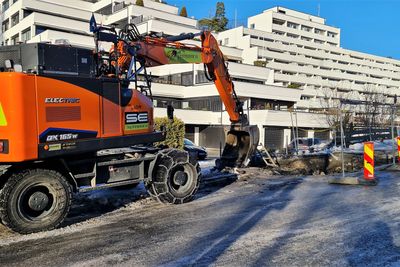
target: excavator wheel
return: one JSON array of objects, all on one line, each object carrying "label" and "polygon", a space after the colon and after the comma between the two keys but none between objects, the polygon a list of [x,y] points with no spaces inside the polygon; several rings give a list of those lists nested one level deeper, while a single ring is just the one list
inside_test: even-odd
[{"label": "excavator wheel", "polygon": [[29,169],[13,175],[8,179],[4,186],[0,191],[0,216],[2,223],[14,231],[25,234],[54,229],[62,222],[68,213],[70,208],[72,197],[72,190],[70,185],[60,173],[51,170],[39,169]]},{"label": "excavator wheel", "polygon": [[167,149],[159,152],[152,173],[152,177],[151,181],[145,183],[147,189],[150,195],[162,203],[179,204],[185,203],[192,200],[199,187],[200,181],[200,169],[196,159],[189,157],[188,152],[175,149]]}]

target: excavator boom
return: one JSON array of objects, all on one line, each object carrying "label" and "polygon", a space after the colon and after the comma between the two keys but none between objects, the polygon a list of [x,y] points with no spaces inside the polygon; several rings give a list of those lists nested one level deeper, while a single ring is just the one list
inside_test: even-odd
[{"label": "excavator boom", "polygon": [[[243,103],[237,96],[223,54],[220,49],[217,41],[211,33],[206,31],[196,34],[192,33],[166,37],[145,36],[139,35],[134,25],[129,25],[125,29],[120,32],[118,42],[111,50],[111,54],[115,55],[117,59],[114,67],[118,69],[118,73],[127,75],[128,79],[133,75],[133,69],[138,62],[145,67],[152,67],[169,64],[174,64],[193,63],[197,64],[204,63],[206,70],[206,77],[215,84],[217,90],[231,121],[231,128],[227,135],[226,142],[221,159],[218,164],[221,168],[228,166],[233,167],[247,165],[251,156],[257,147],[259,139],[258,126],[250,126],[247,116],[243,113]],[[182,40],[193,39],[200,35],[201,43],[201,47],[194,45],[181,43]]]},{"label": "excavator boom", "polygon": [[[118,51],[120,55],[118,63],[121,73],[128,70],[132,60],[131,52],[140,60],[144,60],[146,67],[152,67],[170,64],[195,63],[197,64],[202,63],[206,66],[209,80],[214,82],[223,103],[229,115],[231,122],[236,123],[247,124],[247,120],[243,113],[242,103],[237,97],[234,90],[234,85],[227,69],[223,54],[219,48],[217,41],[210,32],[205,32],[198,34],[188,34],[167,38],[157,38],[147,37],[140,41],[127,43],[121,40],[118,44]],[[201,35],[202,47],[180,43],[174,40],[182,40],[192,38]],[[133,46],[134,48],[129,51]]]}]

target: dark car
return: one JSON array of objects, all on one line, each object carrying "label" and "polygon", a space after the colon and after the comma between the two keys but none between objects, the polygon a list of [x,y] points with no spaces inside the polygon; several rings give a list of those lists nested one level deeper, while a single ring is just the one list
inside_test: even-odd
[{"label": "dark car", "polygon": [[296,142],[298,146],[298,151],[301,152],[309,151],[312,152],[317,148],[317,146],[321,144],[321,140],[317,138],[297,138],[293,140],[292,140],[288,146],[288,151],[291,153],[295,153],[296,151]]},{"label": "dark car", "polygon": [[193,142],[187,139],[184,139],[184,150],[189,152],[193,152],[197,153],[198,159],[203,160],[207,157],[207,152],[205,148],[200,146],[195,145]]}]

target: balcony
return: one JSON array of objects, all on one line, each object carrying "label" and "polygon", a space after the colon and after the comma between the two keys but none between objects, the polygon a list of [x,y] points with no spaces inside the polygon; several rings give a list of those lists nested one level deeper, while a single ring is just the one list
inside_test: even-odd
[{"label": "balcony", "polygon": [[[187,124],[204,125],[230,125],[230,121],[227,113],[225,110],[221,115],[221,112],[203,111],[176,109],[174,114],[181,119]],[[249,112],[250,124],[254,125],[292,127],[291,113],[287,111],[263,110],[251,110]],[[329,127],[323,114],[302,112],[297,112],[297,123],[298,127],[311,128],[327,128]],[[155,108],[154,113],[155,117],[165,117],[167,113],[166,108]],[[247,114],[246,109],[245,112]]]}]

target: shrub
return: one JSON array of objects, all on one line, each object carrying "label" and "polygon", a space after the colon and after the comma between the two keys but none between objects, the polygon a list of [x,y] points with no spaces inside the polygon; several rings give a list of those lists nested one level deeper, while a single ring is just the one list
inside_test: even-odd
[{"label": "shrub", "polygon": [[301,85],[296,83],[291,83],[286,87],[288,88],[297,89],[301,87]]},{"label": "shrub", "polygon": [[256,60],[258,61],[254,61],[254,66],[262,67],[266,67],[266,66],[268,62],[265,60],[266,61],[262,60]]},{"label": "shrub", "polygon": [[142,6],[143,8],[144,5],[143,0],[136,0],[136,3],[134,3],[138,6]]},{"label": "shrub", "polygon": [[170,121],[167,117],[162,117],[160,118],[155,118],[155,129],[160,131],[163,127],[166,131],[166,137],[165,141],[157,143],[156,145],[162,145],[167,146],[170,148],[176,148],[183,149],[185,132],[185,126],[184,122],[180,119],[176,117],[174,117],[174,119],[172,123]]}]

